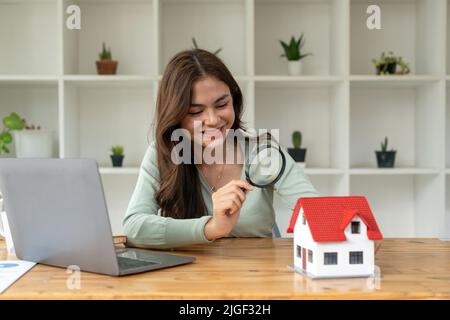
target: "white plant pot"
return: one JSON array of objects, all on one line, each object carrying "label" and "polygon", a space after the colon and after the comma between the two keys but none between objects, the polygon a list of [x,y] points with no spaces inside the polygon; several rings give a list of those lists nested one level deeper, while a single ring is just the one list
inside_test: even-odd
[{"label": "white plant pot", "polygon": [[300,60],[296,61],[288,61],[289,74],[292,76],[297,76],[302,74],[302,61]]},{"label": "white plant pot", "polygon": [[53,132],[45,130],[22,130],[20,131],[13,131],[14,135],[14,139],[16,154],[17,158],[53,158]]}]

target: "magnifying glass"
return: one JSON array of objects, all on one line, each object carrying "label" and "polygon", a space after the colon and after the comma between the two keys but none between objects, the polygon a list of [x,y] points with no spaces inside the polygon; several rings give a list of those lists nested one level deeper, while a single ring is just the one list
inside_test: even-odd
[{"label": "magnifying glass", "polygon": [[261,188],[272,186],[279,180],[285,171],[286,163],[286,158],[279,145],[274,142],[269,135],[269,139],[264,139],[256,143],[250,151],[247,150],[246,154],[245,173],[247,181],[252,185]]}]

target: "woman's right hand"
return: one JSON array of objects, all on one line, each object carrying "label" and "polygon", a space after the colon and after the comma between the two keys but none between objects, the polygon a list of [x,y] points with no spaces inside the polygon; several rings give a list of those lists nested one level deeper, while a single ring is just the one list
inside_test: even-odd
[{"label": "woman's right hand", "polygon": [[246,181],[238,180],[231,180],[229,183],[222,187],[212,194],[213,210],[213,217],[206,223],[204,231],[205,235],[208,240],[214,240],[228,235],[235,225],[239,216],[240,210],[246,198],[246,192],[254,189],[254,187]]}]

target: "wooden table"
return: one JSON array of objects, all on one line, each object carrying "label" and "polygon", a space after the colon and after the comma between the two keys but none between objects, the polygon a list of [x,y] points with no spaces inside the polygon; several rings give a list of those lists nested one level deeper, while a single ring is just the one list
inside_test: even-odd
[{"label": "wooden table", "polygon": [[[365,279],[349,279],[311,280],[293,271],[287,266],[293,262],[292,239],[221,239],[212,244],[190,246],[172,253],[198,257],[195,263],[177,267],[123,277],[113,277],[81,272],[81,289],[69,290],[66,285],[68,275],[65,269],[41,265],[37,265],[4,293],[0,295],[0,299],[430,299],[450,299],[450,242],[433,239],[385,239],[381,248],[376,257],[376,265],[381,268],[382,276],[379,283]],[[4,242],[0,241],[0,260],[7,259]]]}]

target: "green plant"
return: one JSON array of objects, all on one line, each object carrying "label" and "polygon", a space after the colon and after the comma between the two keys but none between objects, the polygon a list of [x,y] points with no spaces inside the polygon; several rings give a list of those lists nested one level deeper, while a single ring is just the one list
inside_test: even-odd
[{"label": "green plant", "polygon": [[112,60],[112,56],[110,46],[107,51],[105,43],[103,41],[102,52],[99,53],[99,59],[102,60]]},{"label": "green plant", "polygon": [[387,55],[385,52],[382,52],[380,59],[372,59],[372,63],[373,63],[377,70],[377,73],[381,75],[389,74],[388,70],[389,66],[393,64],[397,65],[402,69],[399,71],[395,73],[398,74],[408,74],[410,71],[409,64],[403,61],[403,58],[400,56],[395,56],[393,52],[389,51]]},{"label": "green plant", "polygon": [[293,145],[295,149],[300,149],[302,142],[302,135],[300,131],[294,131],[292,135],[292,139]]},{"label": "green plant", "polygon": [[124,151],[124,147],[119,145],[118,145],[111,147],[111,151],[114,156],[119,156],[123,155]]},{"label": "green plant", "polygon": [[[193,36],[192,38],[192,42],[195,49],[199,49],[196,39]],[[219,48],[219,49],[212,53],[215,55],[217,55],[222,49],[223,48]]]},{"label": "green plant", "polygon": [[4,126],[0,134],[0,154],[4,153],[9,154],[10,152],[9,148],[5,145],[12,143],[13,139],[12,136],[11,131],[16,130],[22,130],[26,127],[26,123],[18,114],[13,112],[10,115],[3,118],[3,124]]},{"label": "green plant", "polygon": [[[387,152],[388,139],[386,136],[384,142],[382,142],[380,143],[381,147],[381,152]],[[394,151],[393,149],[390,151]]]},{"label": "green plant", "polygon": [[279,40],[284,50],[284,54],[281,54],[281,57],[285,57],[290,61],[297,61],[302,59],[309,55],[312,55],[312,53],[301,54],[301,50],[305,43],[304,36],[303,32],[297,41],[292,35],[289,45],[283,41]]}]

